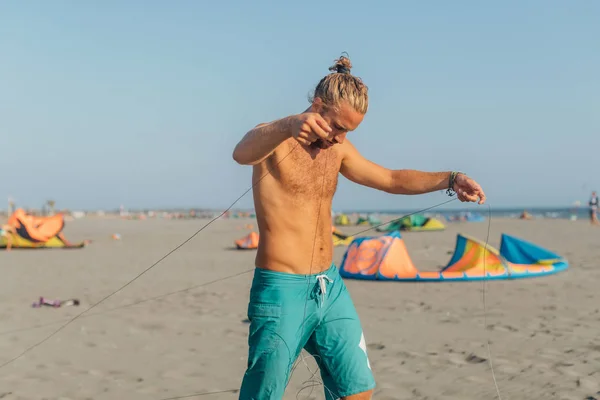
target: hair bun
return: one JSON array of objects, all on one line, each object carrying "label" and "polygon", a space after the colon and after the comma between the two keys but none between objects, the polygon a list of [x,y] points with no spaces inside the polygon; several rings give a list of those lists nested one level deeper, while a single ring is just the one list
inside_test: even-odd
[{"label": "hair bun", "polygon": [[329,68],[330,71],[334,71],[338,73],[350,74],[352,66],[351,62],[349,58],[345,56],[340,57],[334,61],[334,65]]}]

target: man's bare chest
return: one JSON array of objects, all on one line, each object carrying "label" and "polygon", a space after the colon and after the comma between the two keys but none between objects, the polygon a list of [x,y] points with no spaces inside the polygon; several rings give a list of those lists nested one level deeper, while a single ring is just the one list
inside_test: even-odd
[{"label": "man's bare chest", "polygon": [[304,198],[332,197],[335,192],[337,186],[340,163],[338,155],[334,150],[322,151],[315,155],[312,155],[303,149],[297,149],[297,151],[290,153],[287,160],[282,160],[276,168],[277,177],[281,186],[285,191],[297,196]]}]

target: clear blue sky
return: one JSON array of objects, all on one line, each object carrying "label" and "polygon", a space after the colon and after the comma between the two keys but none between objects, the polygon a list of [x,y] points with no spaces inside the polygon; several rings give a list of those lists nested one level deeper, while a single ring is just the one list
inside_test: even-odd
[{"label": "clear blue sky", "polygon": [[[339,53],[347,50],[354,64],[353,73],[362,77],[370,89],[370,110],[360,128],[348,136],[367,158],[391,168],[465,171],[481,182],[493,207],[529,205],[569,205],[575,200],[587,201],[592,188],[600,189],[600,2],[594,1],[412,1],[172,1],[113,0],[89,2],[39,0],[3,2],[0,6],[0,209],[11,194],[21,206],[40,207],[47,198],[56,199],[58,207],[93,208],[184,206],[226,207],[250,186],[250,167],[239,166],[231,159],[232,148],[247,130],[258,123],[301,112],[308,105],[307,96]],[[341,178],[334,208],[419,208],[447,199],[440,192],[418,197],[394,196],[359,187]],[[253,205],[250,192],[238,205],[243,208]]]}]

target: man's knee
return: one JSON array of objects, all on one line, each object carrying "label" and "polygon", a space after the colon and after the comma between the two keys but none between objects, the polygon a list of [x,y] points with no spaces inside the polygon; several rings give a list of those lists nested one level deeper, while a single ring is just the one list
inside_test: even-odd
[{"label": "man's knee", "polygon": [[266,364],[263,368],[249,367],[244,375],[240,390],[239,400],[246,400],[263,399],[270,400],[279,399],[283,396],[288,378],[287,373],[287,366],[282,363],[273,362]]},{"label": "man's knee", "polygon": [[364,392],[348,396],[343,397],[340,399],[345,400],[371,400],[372,398],[373,390],[369,390]]},{"label": "man's knee", "polygon": [[239,400],[244,400],[263,399],[268,400],[281,399],[284,393],[287,383],[292,364],[291,358],[285,342],[280,341],[271,348],[263,346],[252,346],[249,351],[248,365],[242,381]]}]

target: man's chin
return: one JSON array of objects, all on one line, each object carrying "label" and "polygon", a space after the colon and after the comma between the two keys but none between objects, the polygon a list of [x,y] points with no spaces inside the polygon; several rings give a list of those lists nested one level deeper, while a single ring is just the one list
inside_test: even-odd
[{"label": "man's chin", "polygon": [[322,149],[327,149],[333,146],[335,144],[322,139],[318,139],[318,140],[312,143],[310,147]]}]

